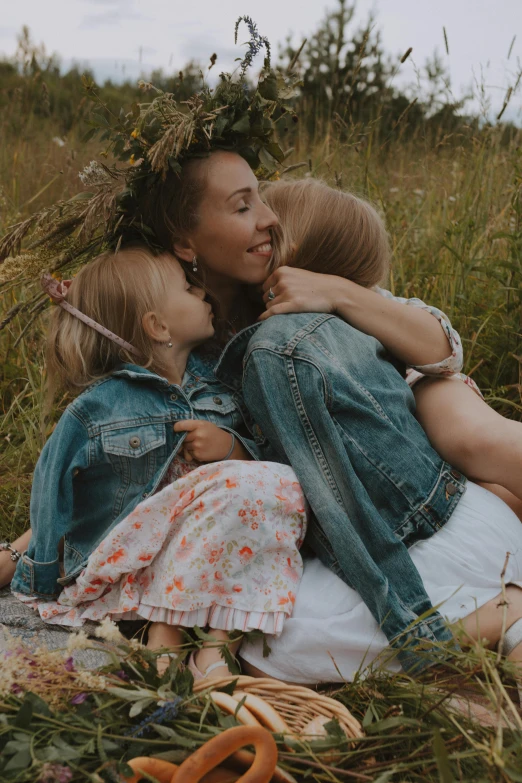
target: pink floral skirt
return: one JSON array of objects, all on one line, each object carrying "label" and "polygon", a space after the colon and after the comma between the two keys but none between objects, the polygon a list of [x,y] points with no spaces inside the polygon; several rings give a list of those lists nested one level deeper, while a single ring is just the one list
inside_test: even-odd
[{"label": "pink floral skirt", "polygon": [[85,569],[72,584],[64,588],[57,600],[32,602],[45,622],[78,627],[86,620],[100,621],[107,617],[115,620],[144,618],[148,620],[189,627],[208,625],[216,629],[261,630],[269,634],[280,634],[286,617],[291,614],[302,571],[302,561],[299,550],[306,528],[306,500],[291,468],[277,463],[249,461],[226,461],[199,466],[142,503],[113,529],[92,554]]}]

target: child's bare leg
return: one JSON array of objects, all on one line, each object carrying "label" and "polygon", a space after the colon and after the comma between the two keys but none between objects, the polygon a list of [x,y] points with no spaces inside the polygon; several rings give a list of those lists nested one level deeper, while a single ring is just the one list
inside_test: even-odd
[{"label": "child's bare leg", "polygon": [[413,387],[417,406],[417,417],[436,451],[447,461],[469,478],[478,482],[500,485],[522,501],[522,424],[505,418],[489,407],[474,390],[460,380],[448,378],[425,378]]},{"label": "child's bare leg", "polygon": [[[165,648],[170,648],[173,653],[179,652],[184,640],[183,633],[179,627],[160,622],[152,622],[148,629],[148,637],[147,648],[154,650]],[[170,661],[169,655],[158,657],[156,664],[159,673],[161,674],[168,668]]]},{"label": "child's bare leg", "polygon": [[[203,647],[197,652],[194,659],[197,667],[203,675],[211,664],[220,663],[223,665],[212,669],[211,676],[214,677],[226,676],[231,673],[221,654],[220,646],[217,646],[215,642],[204,642]],[[218,642],[226,643],[232,655],[235,655],[241,643],[241,639],[235,640],[231,640],[230,634],[226,631],[214,629],[209,629],[208,633]]]}]

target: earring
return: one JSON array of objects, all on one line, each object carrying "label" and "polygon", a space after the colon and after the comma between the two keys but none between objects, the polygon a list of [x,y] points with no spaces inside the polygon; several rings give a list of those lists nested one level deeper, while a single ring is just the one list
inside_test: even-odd
[{"label": "earring", "polygon": [[192,270],[195,274],[198,271],[197,258],[194,254],[192,261]]},{"label": "earring", "polygon": [[173,347],[173,344],[170,339],[166,344],[166,347],[169,348],[169,349]]}]

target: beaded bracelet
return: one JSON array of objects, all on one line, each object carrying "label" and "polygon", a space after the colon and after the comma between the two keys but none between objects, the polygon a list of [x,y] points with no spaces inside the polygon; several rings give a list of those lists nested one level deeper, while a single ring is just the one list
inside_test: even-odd
[{"label": "beaded bracelet", "polygon": [[10,551],[10,558],[13,562],[17,562],[21,557],[21,553],[13,547],[10,543],[5,541],[6,542],[0,542],[0,548],[4,551]]}]

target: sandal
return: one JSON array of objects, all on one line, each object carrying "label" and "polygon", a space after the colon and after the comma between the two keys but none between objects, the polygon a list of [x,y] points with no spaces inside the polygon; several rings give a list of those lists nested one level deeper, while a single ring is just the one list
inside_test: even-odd
[{"label": "sandal", "polygon": [[197,666],[195,662],[195,657],[196,651],[192,651],[189,658],[187,665],[195,680],[200,680],[208,678],[210,673],[220,667],[227,666],[225,662],[221,661],[211,664],[202,672]]}]

